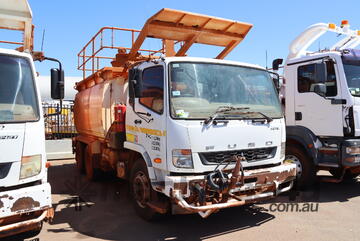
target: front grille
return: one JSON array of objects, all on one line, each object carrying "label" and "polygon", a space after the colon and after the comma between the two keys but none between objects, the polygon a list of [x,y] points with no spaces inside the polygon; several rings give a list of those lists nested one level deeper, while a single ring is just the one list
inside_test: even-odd
[{"label": "front grille", "polygon": [[16,190],[23,188],[39,185],[43,184],[41,180],[36,180],[38,181],[35,181],[28,183],[12,186],[6,187],[0,187],[0,192],[2,192]]},{"label": "front grille", "polygon": [[200,158],[203,164],[207,165],[216,164],[220,163],[221,162],[226,159],[228,159],[235,155],[243,155],[246,159],[246,161],[251,162],[269,159],[275,156],[276,152],[276,147],[270,147],[266,148],[249,149],[241,150],[226,151],[218,152],[207,152],[199,153]]}]

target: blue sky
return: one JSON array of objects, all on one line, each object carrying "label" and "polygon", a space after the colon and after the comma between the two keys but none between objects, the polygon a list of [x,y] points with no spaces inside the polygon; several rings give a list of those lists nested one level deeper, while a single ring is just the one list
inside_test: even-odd
[{"label": "blue sky", "polygon": [[[40,50],[43,30],[45,29],[44,51],[47,56],[57,58],[62,61],[66,75],[71,76],[80,76],[81,72],[76,69],[77,63],[77,54],[82,47],[101,27],[106,26],[141,29],[147,19],[162,8],[171,8],[251,23],[254,25],[246,38],[226,59],[257,64],[265,66],[265,51],[268,51],[268,63],[270,67],[272,59],[280,57],[285,58],[290,42],[307,27],[312,24],[320,22],[332,22],[338,24],[344,19],[349,20],[352,29],[360,29],[360,0],[344,1],[303,0],[299,1],[270,1],[214,0],[200,1],[188,0],[174,1],[166,0],[146,1],[140,0],[132,1],[110,0],[47,0],[28,0],[32,9],[35,27],[35,50]],[[214,57],[219,51],[209,47],[202,47],[192,46],[191,56]],[[56,65],[45,63],[35,64],[40,75],[49,75],[49,69]],[[316,42],[316,46],[326,47],[326,41]],[[146,48],[158,48],[150,43]]]}]

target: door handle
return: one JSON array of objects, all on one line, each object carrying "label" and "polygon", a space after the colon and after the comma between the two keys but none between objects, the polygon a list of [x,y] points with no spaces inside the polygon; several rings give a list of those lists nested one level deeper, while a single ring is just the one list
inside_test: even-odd
[{"label": "door handle", "polygon": [[141,124],[143,122],[141,120],[137,119],[133,121],[135,122],[133,123],[137,124]]},{"label": "door handle", "polygon": [[295,120],[302,120],[302,113],[300,112],[295,112]]},{"label": "door handle", "polygon": [[339,105],[346,104],[346,102],[347,104],[346,99],[331,99],[331,104],[335,105]]}]

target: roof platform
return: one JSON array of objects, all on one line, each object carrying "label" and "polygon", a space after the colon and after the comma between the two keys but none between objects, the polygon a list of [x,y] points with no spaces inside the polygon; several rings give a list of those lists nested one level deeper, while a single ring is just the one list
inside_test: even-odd
[{"label": "roof platform", "polygon": [[164,8],[147,20],[129,54],[129,60],[131,60],[135,57],[136,53],[144,41],[146,37],[168,40],[179,41],[185,42],[175,56],[184,56],[189,48],[195,43],[219,46],[226,48],[215,58],[222,59],[236,47],[245,37],[251,28],[252,24],[245,23],[214,17],[182,11]]},{"label": "roof platform", "polygon": [[10,44],[21,45],[17,50],[22,51],[27,50],[25,51],[32,52],[33,48],[33,33],[32,16],[32,12],[28,3],[27,0],[0,0],[0,29],[4,29],[22,31],[23,33],[23,42],[18,42],[1,40],[0,43],[6,44]]},{"label": "roof platform", "polygon": [[[252,24],[199,14],[188,12],[164,8],[148,19],[143,27],[141,31],[132,29],[124,29],[109,27],[102,28],[85,46],[78,54],[78,69],[83,71],[83,78],[86,79],[86,72],[91,72],[90,78],[98,71],[102,69],[100,62],[101,58],[111,60],[112,67],[122,68],[124,76],[126,75],[128,68],[136,62],[157,58],[162,54],[166,56],[186,56],[187,52],[193,44],[203,44],[224,47],[221,51],[215,58],[222,59],[226,57],[246,36],[252,27]],[[114,31],[124,31],[131,34],[131,47],[123,47],[117,46],[114,42]],[[162,41],[162,48],[158,50],[141,49],[142,45],[147,38],[158,39]],[[114,49],[118,51],[116,56],[103,56],[100,54],[103,49]],[[108,45],[103,44],[104,31],[111,31],[111,43]],[[100,42],[100,48],[95,48],[95,42]],[[174,50],[177,45],[178,51]],[[91,63],[91,67],[86,66]],[[137,37],[135,41],[135,34]]]}]

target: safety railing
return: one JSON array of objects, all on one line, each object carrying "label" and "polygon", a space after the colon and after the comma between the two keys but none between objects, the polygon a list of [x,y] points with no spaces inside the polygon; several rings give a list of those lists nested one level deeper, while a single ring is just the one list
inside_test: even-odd
[{"label": "safety railing", "polygon": [[[99,30],[81,50],[78,54],[78,70],[82,70],[83,74],[83,78],[85,79],[88,73],[94,74],[97,71],[104,67],[105,67],[101,60],[114,60],[116,53],[107,51],[108,50],[118,50],[120,49],[127,52],[132,49],[129,47],[123,47],[119,45],[119,42],[125,42],[130,40],[129,45],[133,46],[136,40],[139,30],[111,27],[104,27]],[[145,54],[151,56],[159,53],[163,53],[163,48],[159,50],[139,49],[138,53]],[[124,33],[128,36],[122,36],[121,38],[117,38],[119,35],[119,33]]]}]

